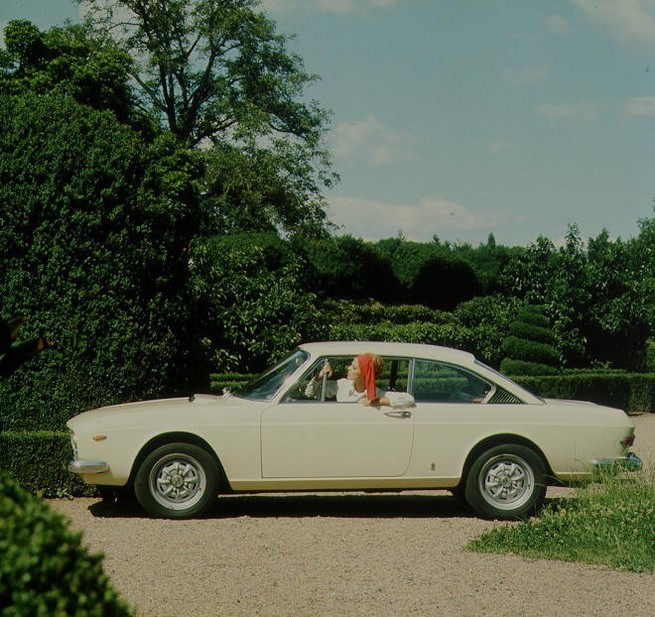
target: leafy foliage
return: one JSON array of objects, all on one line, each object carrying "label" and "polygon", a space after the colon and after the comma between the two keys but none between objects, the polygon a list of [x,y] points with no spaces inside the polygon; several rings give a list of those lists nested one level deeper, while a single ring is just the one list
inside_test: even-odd
[{"label": "leafy foliage", "polygon": [[216,212],[215,222],[224,224],[211,232],[262,231],[272,229],[315,234],[325,231],[325,202],[321,192],[338,179],[330,170],[331,156],[323,143],[330,115],[306,95],[306,90],[317,78],[305,72],[301,58],[288,51],[288,37],[277,32],[275,24],[259,8],[259,0],[173,0],[148,4],[139,0],[77,0],[84,9],[89,33],[102,48],[117,49],[135,60],[128,67],[138,108],[188,147],[207,146],[208,172],[205,191],[207,206]]},{"label": "leafy foliage", "polygon": [[401,296],[400,284],[388,262],[381,258],[373,245],[351,236],[346,235],[316,239],[294,239],[294,244],[305,257],[311,266],[311,271],[307,283],[308,289],[327,298],[356,300],[373,298],[382,302],[393,301]]},{"label": "leafy foliage", "polygon": [[132,61],[127,54],[113,46],[99,45],[90,38],[86,28],[79,25],[69,25],[62,27],[54,27],[45,32],[41,31],[31,22],[24,20],[9,21],[4,30],[5,49],[0,51],[0,94],[5,95],[32,93],[43,95],[48,94],[72,96],[78,103],[100,110],[110,110],[120,122],[144,127],[148,126],[143,117],[137,113],[129,86],[128,68]]},{"label": "leafy foliage", "polygon": [[472,267],[465,261],[454,257],[450,250],[435,243],[427,244],[407,241],[403,238],[394,238],[377,242],[376,247],[383,259],[389,263],[395,275],[403,288],[404,302],[422,304],[434,309],[452,310],[461,302],[468,300],[480,292],[480,286]]},{"label": "leafy foliage", "polygon": [[501,371],[513,375],[547,375],[555,373],[558,367],[559,355],[553,344],[553,337],[549,327],[550,321],[535,307],[527,307],[520,312],[515,321],[510,324],[510,334],[503,340],[502,350],[505,356],[500,366]]},{"label": "leafy foliage", "polygon": [[203,171],[195,154],[179,149],[173,140],[162,137],[147,147],[132,130],[120,125],[110,114],[97,112],[77,104],[71,99],[27,95],[0,98],[0,218],[0,293],[8,313],[31,313],[28,336],[39,330],[50,332],[58,346],[21,370],[20,379],[12,377],[0,386],[3,428],[61,429],[66,418],[84,408],[158,394],[167,389],[184,388],[184,363],[190,338],[185,297],[188,244],[198,226],[193,181]]},{"label": "leafy foliage", "polygon": [[3,615],[49,615],[57,617],[71,615],[82,617],[119,617],[133,614],[113,588],[103,570],[101,554],[90,554],[81,541],[81,534],[70,531],[66,520],[37,498],[23,490],[5,474],[0,473],[0,605]]},{"label": "leafy foliage", "polygon": [[19,331],[27,320],[27,318],[22,316],[6,321],[0,318],[0,376],[6,377],[14,372],[23,363],[38,353],[53,346],[49,338],[37,337],[20,343],[16,341]]},{"label": "leafy foliage", "polygon": [[277,236],[245,235],[196,240],[191,252],[192,266],[192,285],[196,306],[200,307],[198,317],[206,352],[209,356],[211,369],[215,372],[238,370],[245,372],[259,372],[270,362],[281,358],[302,341],[322,338],[323,327],[318,316],[314,296],[305,292],[301,284],[304,266]]}]

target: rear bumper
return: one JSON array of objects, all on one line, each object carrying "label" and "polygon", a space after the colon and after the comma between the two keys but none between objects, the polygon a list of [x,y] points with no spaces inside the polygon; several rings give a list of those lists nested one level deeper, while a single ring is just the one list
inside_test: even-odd
[{"label": "rear bumper", "polygon": [[607,458],[597,459],[592,462],[595,470],[602,471],[638,471],[642,469],[643,464],[640,458],[633,453],[629,453],[628,456],[616,458]]},{"label": "rear bumper", "polygon": [[109,465],[106,462],[97,460],[76,460],[69,463],[67,467],[68,471],[72,473],[84,475],[89,474],[93,474],[105,472],[109,469]]}]

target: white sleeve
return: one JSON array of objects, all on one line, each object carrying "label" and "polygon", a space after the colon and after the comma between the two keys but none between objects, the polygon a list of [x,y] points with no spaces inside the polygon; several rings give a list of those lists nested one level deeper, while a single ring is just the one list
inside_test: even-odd
[{"label": "white sleeve", "polygon": [[408,393],[404,392],[398,392],[390,391],[383,394],[388,399],[391,407],[410,407],[414,406],[414,400],[413,396]]}]

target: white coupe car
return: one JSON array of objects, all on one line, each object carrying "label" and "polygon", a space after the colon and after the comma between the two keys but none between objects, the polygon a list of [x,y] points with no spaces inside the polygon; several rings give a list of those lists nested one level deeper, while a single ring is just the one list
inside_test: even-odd
[{"label": "white coupe car", "polygon": [[[590,480],[597,468],[640,469],[641,461],[630,451],[634,438],[634,425],[623,411],[589,403],[540,399],[464,352],[430,345],[362,342],[331,342],[300,345],[289,357],[255,379],[239,392],[123,404],[84,412],[68,421],[75,456],[68,469],[107,492],[132,489],[143,508],[153,516],[175,518],[200,516],[213,506],[219,493],[290,491],[389,491],[445,489],[463,497],[477,515],[487,518],[514,519],[533,515],[543,503],[547,485]],[[365,405],[328,399],[329,381],[348,375],[354,358],[366,351],[383,357],[385,366],[377,376],[377,387],[385,393],[384,404]]]}]

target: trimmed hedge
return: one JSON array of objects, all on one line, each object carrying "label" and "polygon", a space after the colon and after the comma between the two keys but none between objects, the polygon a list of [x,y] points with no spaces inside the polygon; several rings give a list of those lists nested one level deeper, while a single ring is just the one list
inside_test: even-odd
[{"label": "trimmed hedge", "polygon": [[552,398],[588,401],[621,409],[628,413],[655,412],[655,373],[602,373],[586,371],[578,371],[554,376],[513,376],[513,380],[535,394],[547,398]]},{"label": "trimmed hedge", "polygon": [[95,489],[83,483],[81,479],[65,470],[72,457],[72,451],[68,434],[60,432],[35,431],[37,432],[0,432],[0,468],[14,478],[24,489],[34,493],[40,492],[45,497],[81,496],[95,494]]},{"label": "trimmed hedge", "polygon": [[256,376],[253,374],[229,373],[221,373],[219,374],[212,374],[210,377],[210,393],[220,396],[225,388],[233,391],[246,384]]},{"label": "trimmed hedge", "polygon": [[559,357],[557,350],[552,345],[532,340],[527,340],[510,334],[503,342],[502,347],[508,358],[506,359],[529,361],[545,365],[554,368],[557,364]]},{"label": "trimmed hedge", "polygon": [[81,541],[82,534],[70,530],[66,519],[38,498],[23,489],[6,474],[0,473],[0,612],[4,617],[25,615],[63,617],[74,615],[78,617],[125,617],[134,614],[113,588],[103,569],[103,555],[89,553]]},{"label": "trimmed hedge", "polygon": [[520,375],[525,376],[534,376],[536,377],[548,375],[554,375],[558,373],[557,369],[539,362],[508,358],[502,360],[501,371],[506,374]]}]

